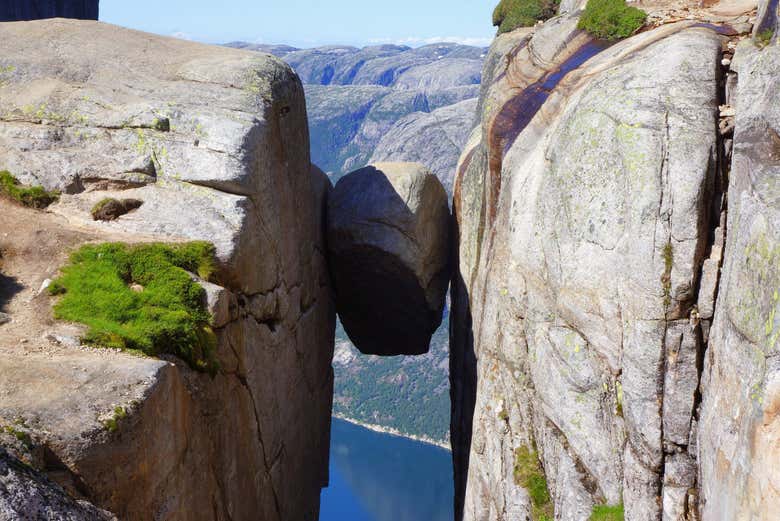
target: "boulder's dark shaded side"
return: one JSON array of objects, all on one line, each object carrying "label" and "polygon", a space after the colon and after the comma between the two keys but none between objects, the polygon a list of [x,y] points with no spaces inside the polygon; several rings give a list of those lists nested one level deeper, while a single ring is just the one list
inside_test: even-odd
[{"label": "boulder's dark shaded side", "polygon": [[339,181],[329,199],[328,212],[328,239],[329,259],[336,295],[337,309],[349,337],[362,353],[387,356],[425,354],[428,350],[431,337],[441,322],[449,273],[449,253],[450,219],[446,193],[439,180],[423,166],[415,163],[378,163],[347,175]]}]

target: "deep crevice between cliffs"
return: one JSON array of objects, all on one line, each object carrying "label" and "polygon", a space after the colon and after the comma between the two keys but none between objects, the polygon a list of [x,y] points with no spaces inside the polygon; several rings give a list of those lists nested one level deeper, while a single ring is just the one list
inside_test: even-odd
[{"label": "deep crevice between cliffs", "polygon": [[[734,125],[733,116],[722,117],[720,111],[714,122],[716,133],[715,162],[710,167],[714,172],[709,198],[709,206],[707,214],[707,242],[699,263],[694,291],[695,301],[691,303],[689,318],[695,334],[697,386],[694,393],[689,430],[689,445],[664,447],[661,474],[661,490],[663,495],[667,457],[677,452],[688,452],[697,469],[692,486],[688,491],[684,507],[687,519],[699,520],[699,486],[698,457],[696,441],[702,396],[702,386],[710,331],[714,318],[714,311],[718,296],[727,232],[727,195],[731,162]],[[736,75],[729,70],[729,61],[725,61],[728,39],[724,41],[718,60],[721,65],[718,72],[718,105],[732,107]],[[705,283],[705,278],[711,279],[709,289]],[[716,31],[723,36],[724,32]]]}]

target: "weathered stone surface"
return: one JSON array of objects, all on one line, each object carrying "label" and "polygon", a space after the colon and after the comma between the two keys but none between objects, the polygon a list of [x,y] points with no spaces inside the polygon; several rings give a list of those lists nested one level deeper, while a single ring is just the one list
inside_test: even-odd
[{"label": "weathered stone surface", "polygon": [[780,193],[780,107],[777,102],[780,85],[780,47],[773,45],[761,50],[746,42],[738,47],[731,67],[738,72],[737,113],[732,166],[728,191],[728,231],[723,270],[703,378],[703,398],[699,435],[699,457],[704,519],[720,520],[743,519],[773,519],[780,510],[780,369]]},{"label": "weathered stone surface", "polygon": [[[65,488],[75,486],[90,501],[124,519],[316,520],[321,487],[327,483],[334,318],[324,244],[324,213],[329,182],[310,167],[303,86],[288,65],[266,55],[160,37],[98,23],[57,20],[0,25],[0,163],[23,181],[65,191],[60,201],[43,214],[0,201],[0,222],[17,223],[1,235],[4,277],[14,282],[10,292],[3,286],[3,306],[14,318],[0,334],[0,419],[25,418],[35,452],[47,455],[35,464]],[[53,278],[71,250],[88,241],[176,241],[193,239],[212,241],[217,249],[219,286],[204,284],[218,339],[219,373],[214,377],[193,371],[172,356],[164,361],[78,347],[79,327],[52,320],[49,296],[35,293],[44,278]],[[114,221],[93,221],[89,210],[105,197],[139,199],[144,205]]]},{"label": "weathered stone surface", "polygon": [[0,519],[11,521],[20,519],[62,521],[109,521],[116,518],[112,515],[97,508],[85,501],[78,501],[67,495],[60,487],[15,458],[0,446]]},{"label": "weathered stone surface", "polygon": [[32,20],[58,17],[97,20],[99,12],[99,0],[4,0],[0,6],[0,21],[17,21]]},{"label": "weathered stone surface", "polygon": [[450,218],[446,193],[437,178],[419,163],[378,163],[349,174],[338,182],[328,201],[328,248],[338,313],[351,340],[364,353],[381,355],[422,354],[428,352],[430,338],[441,322],[449,274],[449,236]]},{"label": "weathered stone surface", "polygon": [[[714,31],[677,23],[646,32],[602,50],[576,29],[576,16],[564,16],[547,22],[531,35],[522,30],[499,37],[487,59],[480,105],[481,125],[461,157],[453,202],[459,236],[458,264],[454,275],[452,334],[453,434],[456,488],[465,486],[463,512],[466,520],[518,519],[531,513],[530,500],[510,476],[515,448],[536,443],[558,519],[587,520],[594,504],[625,504],[626,520],[652,520],[661,518],[665,462],[670,451],[687,451],[697,381],[697,330],[689,322],[711,229],[712,197],[716,181],[718,80],[721,43]],[[467,408],[473,398],[473,421]]]}]

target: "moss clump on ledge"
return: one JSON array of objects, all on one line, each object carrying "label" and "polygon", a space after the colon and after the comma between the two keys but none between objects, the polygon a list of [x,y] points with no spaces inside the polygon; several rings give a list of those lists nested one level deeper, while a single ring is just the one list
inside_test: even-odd
[{"label": "moss clump on ledge", "polygon": [[578,28],[585,30],[596,38],[607,40],[618,40],[630,36],[642,27],[647,17],[647,13],[637,8],[628,6],[624,0],[589,0],[578,24]]},{"label": "moss clump on ledge", "polygon": [[164,244],[156,243],[132,245],[116,243],[83,246],[71,255],[70,263],[62,269],[62,274],[48,287],[51,295],[63,295],[54,308],[54,317],[84,324],[89,328],[82,341],[93,346],[140,351],[152,357],[167,353],[179,356],[195,369],[215,373],[218,368],[216,360],[216,337],[210,326],[211,317],[205,305],[205,291],[187,272],[197,273],[201,278],[208,280],[215,270],[214,246],[203,241],[180,244]]},{"label": "moss clump on ledge", "polygon": [[754,40],[757,45],[762,48],[768,46],[771,42],[774,35],[773,29],[767,28],[757,33]]},{"label": "moss clump on ledge", "polygon": [[46,208],[60,197],[58,192],[47,192],[42,186],[27,186],[21,185],[17,179],[7,171],[0,171],[0,193],[24,206],[40,209]]},{"label": "moss clump on ledge", "polygon": [[590,521],[624,521],[624,507],[621,503],[620,505],[600,505],[594,506],[591,514]]},{"label": "moss clump on ledge", "polygon": [[118,406],[115,407],[111,416],[103,421],[103,426],[110,432],[115,432],[118,430],[120,422],[127,417],[127,411],[124,407]]},{"label": "moss clump on ledge", "polygon": [[556,14],[559,0],[502,0],[494,10],[492,22],[494,26],[498,27],[498,34],[509,32],[521,27],[526,27],[533,26],[537,21],[549,19]]},{"label": "moss clump on ledge", "polygon": [[515,460],[514,475],[515,483],[525,488],[529,495],[531,502],[532,521],[552,521],[554,517],[554,509],[549,492],[545,474],[540,464],[536,451],[524,446],[515,449]]}]

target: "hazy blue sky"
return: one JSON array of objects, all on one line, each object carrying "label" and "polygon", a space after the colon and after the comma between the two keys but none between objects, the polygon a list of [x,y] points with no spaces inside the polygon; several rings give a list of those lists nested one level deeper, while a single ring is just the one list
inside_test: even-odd
[{"label": "hazy blue sky", "polygon": [[414,46],[439,41],[457,41],[479,45],[488,45],[495,32],[491,24],[491,12],[498,0],[389,0],[381,1],[359,0],[100,0],[100,19],[107,22],[160,34],[171,35],[213,43],[242,40],[260,43],[284,43],[303,47],[334,43],[357,45],[392,42]]}]

